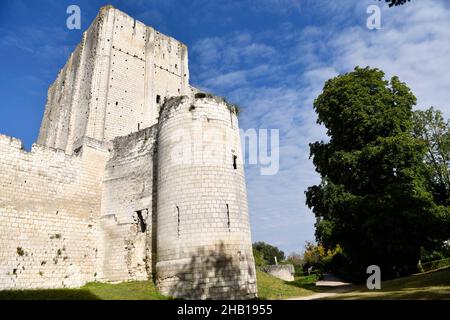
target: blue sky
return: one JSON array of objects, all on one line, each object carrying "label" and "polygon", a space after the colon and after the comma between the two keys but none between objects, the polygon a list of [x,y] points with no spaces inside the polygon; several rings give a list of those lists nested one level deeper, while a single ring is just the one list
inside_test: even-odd
[{"label": "blue sky", "polygon": [[[441,109],[448,119],[450,115],[450,4],[444,0],[424,1],[414,0],[405,6],[391,9],[375,0],[314,0],[250,0],[246,1],[226,0],[129,0],[108,2],[126,13],[187,44],[189,48],[191,83],[195,86],[227,97],[241,106],[240,124],[242,128],[271,128],[280,130],[280,172],[273,176],[260,176],[258,166],[247,166],[246,172],[253,240],[261,240],[277,245],[287,252],[302,251],[305,240],[314,240],[314,216],[305,205],[304,189],[320,181],[309,159],[309,142],[326,138],[325,130],[316,124],[316,117],[312,108],[313,99],[319,94],[325,80],[338,74],[352,70],[356,65],[382,68],[388,76],[397,75],[410,86],[418,98],[418,109],[433,105]],[[45,104],[47,89],[93,19],[101,6],[108,3],[101,1],[64,1],[0,0],[0,133],[20,138],[27,148],[36,140]],[[81,7],[82,30],[67,30],[66,25],[66,7],[75,3]],[[367,8],[371,4],[378,4],[382,9],[382,30],[370,30],[366,28]]]}]

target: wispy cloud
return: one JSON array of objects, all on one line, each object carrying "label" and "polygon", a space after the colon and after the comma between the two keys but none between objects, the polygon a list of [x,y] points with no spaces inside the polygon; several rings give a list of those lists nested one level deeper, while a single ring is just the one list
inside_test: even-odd
[{"label": "wispy cloud", "polygon": [[274,29],[201,39],[194,46],[190,56],[195,55],[193,73],[202,70],[203,76],[196,77],[197,85],[225,94],[244,107],[240,121],[243,128],[279,128],[281,136],[280,147],[280,172],[274,176],[260,176],[258,169],[249,166],[246,172],[254,240],[265,240],[278,245],[287,251],[301,250],[305,240],[314,240],[314,216],[306,206],[304,192],[308,186],[318,183],[320,179],[309,159],[309,142],[328,139],[324,128],[316,124],[316,115],[312,107],[314,99],[319,95],[326,80],[339,74],[350,71],[357,65],[383,68],[388,77],[397,75],[411,87],[417,96],[420,107],[438,106],[450,117],[450,73],[444,71],[446,66],[450,65],[450,10],[444,1],[411,3],[400,10],[383,8],[383,30],[373,31],[366,29],[366,7],[374,1],[362,1],[357,4],[345,1],[311,3],[311,7],[299,7],[304,12],[314,10],[323,14],[338,17],[324,22],[320,25],[312,24],[297,30],[292,23],[284,22]]},{"label": "wispy cloud", "polygon": [[[274,176],[261,176],[258,168],[248,166],[246,170],[253,236],[255,240],[264,240],[280,246],[287,251],[301,250],[305,240],[314,239],[314,216],[305,205],[304,190],[320,180],[309,158],[309,143],[326,138],[325,129],[316,123],[316,115],[312,106],[327,79],[341,73],[351,71],[356,65],[377,67],[386,71],[387,76],[397,75],[410,86],[418,97],[419,107],[438,106],[449,118],[450,114],[450,74],[446,69],[450,62],[450,3],[444,0],[424,1],[413,1],[402,7],[389,9],[381,2],[370,0],[319,1],[315,0],[203,0],[187,1],[182,5],[176,0],[132,1],[112,0],[114,5],[146,23],[185,42],[190,45],[190,72],[193,85],[225,96],[242,107],[240,122],[241,128],[280,128],[280,172]],[[22,67],[20,76],[26,75],[26,83],[15,73],[15,82],[25,84],[40,82],[33,88],[42,90],[42,101],[46,97],[43,81],[48,85],[62,66],[79,38],[64,29],[65,5],[49,1],[39,15],[23,14],[21,24],[14,26],[0,23],[0,44],[5,52],[32,57],[33,64]],[[367,6],[375,3],[382,7],[382,30],[371,31],[366,28]],[[99,9],[100,1],[79,1],[84,15],[94,16]],[[30,4],[24,0],[11,2],[17,12],[25,13]],[[49,24],[47,17],[59,11],[62,18]],[[31,66],[38,79],[29,77]],[[9,59],[5,59],[3,67],[8,67]],[[27,103],[35,105],[35,98]]]}]

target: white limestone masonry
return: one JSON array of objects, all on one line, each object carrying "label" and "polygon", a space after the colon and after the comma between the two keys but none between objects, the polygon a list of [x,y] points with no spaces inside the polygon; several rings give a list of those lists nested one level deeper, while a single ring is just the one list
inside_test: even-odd
[{"label": "white limestone masonry", "polygon": [[184,44],[145,25],[111,6],[104,6],[100,11],[50,88],[38,140],[30,152],[23,150],[21,140],[0,135],[0,290],[78,287],[93,281],[113,282],[152,279],[163,294],[190,299],[246,299],[256,297],[256,275],[252,252],[246,190],[236,109],[221,98],[203,93],[189,85],[188,50]]},{"label": "white limestone masonry", "polygon": [[276,277],[285,281],[294,281],[295,270],[293,265],[291,264],[286,264],[282,265],[274,265],[268,266],[264,268],[264,271],[275,277]]}]

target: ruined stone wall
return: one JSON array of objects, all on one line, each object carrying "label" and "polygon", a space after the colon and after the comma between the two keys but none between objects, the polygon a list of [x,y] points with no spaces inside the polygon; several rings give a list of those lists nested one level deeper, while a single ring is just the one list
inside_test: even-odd
[{"label": "ruined stone wall", "polygon": [[37,143],[46,146],[63,150],[70,154],[74,148],[74,144],[78,143],[77,147],[79,147],[79,141],[86,133],[90,114],[90,110],[97,108],[91,103],[98,100],[98,88],[96,91],[97,78],[100,71],[96,68],[98,59],[101,53],[98,47],[98,37],[102,23],[101,16],[98,16],[87,30],[83,34],[82,40],[71,55],[63,68],[59,73],[55,81],[50,87],[48,91],[47,101],[38,138]]},{"label": "ruined stone wall", "polygon": [[186,45],[139,22],[111,6],[102,8],[48,91],[48,99],[37,144],[29,152],[23,151],[19,140],[0,135],[0,289],[76,287],[93,280],[107,281],[146,280],[154,273],[162,294],[186,298],[253,298],[256,294],[256,277],[252,252],[245,182],[236,110],[222,99],[201,93],[189,85],[188,54]]},{"label": "ruined stone wall", "polygon": [[200,99],[191,99],[187,97],[179,97],[171,100],[164,105],[160,118],[158,140],[157,252],[157,284],[163,294],[186,298],[223,298],[232,299],[253,298],[256,294],[256,278],[251,243],[246,191],[240,141],[236,113],[222,99],[207,96]]},{"label": "ruined stone wall", "polygon": [[9,289],[75,287],[96,279],[95,262],[97,253],[96,242],[96,222],[100,211],[101,185],[104,168],[108,153],[101,144],[94,141],[85,140],[78,155],[68,156],[61,151],[33,144],[31,152],[24,151],[20,140],[0,135],[0,289]]},{"label": "ruined stone wall", "polygon": [[113,151],[107,164],[103,183],[102,212],[99,224],[99,279],[109,281],[144,280],[151,278],[152,268],[152,227],[152,200],[154,191],[153,178],[153,159],[155,151],[156,126],[154,126],[113,140]]},{"label": "ruined stone wall", "polygon": [[190,93],[187,47],[179,41],[164,35],[110,6],[106,6],[101,9],[99,14],[85,33],[81,42],[76,48],[54,82],[49,89],[47,103],[38,140],[40,144],[64,150],[70,155],[79,145],[79,141],[84,135],[100,141],[109,141],[118,136],[123,136],[151,126],[157,122],[159,107],[167,97]]},{"label": "ruined stone wall", "polygon": [[295,272],[294,266],[291,264],[284,264],[282,265],[273,265],[267,266],[263,268],[263,271],[268,273],[273,276],[283,280],[286,281],[293,281],[295,280],[294,276]]}]

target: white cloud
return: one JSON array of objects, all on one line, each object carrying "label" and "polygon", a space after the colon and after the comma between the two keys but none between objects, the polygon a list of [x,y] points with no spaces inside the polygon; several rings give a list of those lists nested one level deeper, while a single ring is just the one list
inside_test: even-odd
[{"label": "white cloud", "polygon": [[278,29],[266,30],[255,33],[232,34],[221,38],[209,38],[199,41],[194,47],[194,55],[198,55],[194,69],[205,71],[203,77],[198,77],[197,85],[219,92],[244,107],[240,120],[241,128],[280,128],[280,172],[274,176],[259,176],[259,168],[247,167],[246,172],[253,238],[278,245],[287,252],[302,250],[304,241],[314,239],[314,216],[306,206],[304,192],[308,187],[321,181],[309,159],[309,143],[318,140],[327,139],[324,128],[316,124],[316,115],[312,107],[314,99],[319,95],[326,80],[340,73],[351,71],[356,65],[378,67],[386,72],[387,77],[397,75],[410,86],[418,98],[419,106],[426,107],[433,105],[439,107],[450,117],[450,73],[446,69],[450,64],[450,10],[444,1],[426,2],[416,1],[401,8],[388,8],[382,4],[382,30],[372,32],[366,28],[366,6],[373,1],[354,2],[346,1],[306,2],[302,9],[330,16],[329,20],[321,20],[324,25],[311,25],[298,30],[289,22],[282,23]]},{"label": "white cloud", "polygon": [[355,65],[376,67],[386,72],[387,78],[397,74],[402,81],[406,82],[418,98],[418,108],[427,108],[433,105],[439,107],[450,118],[450,72],[445,72],[450,63],[450,8],[441,1],[416,1],[404,7],[403,11],[388,9],[382,11],[382,30],[371,31],[361,26],[357,26],[344,29],[338,36],[329,40],[329,49],[334,52],[335,58],[332,62],[333,66],[341,72],[350,71]]}]

